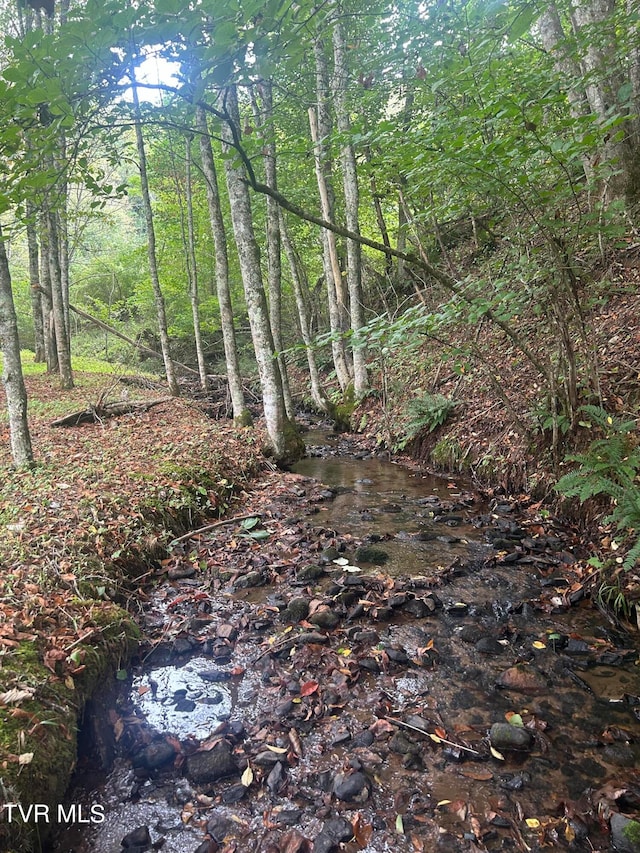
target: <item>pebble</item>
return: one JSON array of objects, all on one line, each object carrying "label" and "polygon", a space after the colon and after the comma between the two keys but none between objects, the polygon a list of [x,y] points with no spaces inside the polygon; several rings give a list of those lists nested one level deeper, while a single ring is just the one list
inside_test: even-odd
[{"label": "pebble", "polygon": [[492,746],[497,750],[527,750],[531,748],[533,743],[533,737],[530,732],[526,729],[506,723],[496,723],[492,725],[490,732],[490,741]]},{"label": "pebble", "polygon": [[232,753],[231,746],[225,741],[220,741],[212,750],[197,752],[189,756],[186,761],[186,775],[193,783],[204,783],[211,782],[234,775],[238,772],[236,763]]},{"label": "pebble", "polygon": [[351,774],[340,773],[336,775],[333,784],[333,792],[337,799],[352,802],[364,802],[368,798],[370,789],[370,783],[364,773],[358,771]]}]

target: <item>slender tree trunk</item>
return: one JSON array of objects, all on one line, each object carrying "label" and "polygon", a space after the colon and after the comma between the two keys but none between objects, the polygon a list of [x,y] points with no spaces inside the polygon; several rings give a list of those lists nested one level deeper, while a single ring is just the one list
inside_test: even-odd
[{"label": "slender tree trunk", "polygon": [[[267,254],[268,266],[267,285],[270,321],[281,377],[287,417],[292,420],[295,416],[295,408],[289,384],[286,361],[283,351],[282,326],[282,288],[281,243],[279,206],[273,197],[267,197]],[[270,81],[263,81],[260,85],[260,93],[262,101],[262,115],[259,110],[256,116],[263,131],[264,143],[265,183],[273,189],[277,191],[277,155],[273,124],[273,107],[272,86]]]},{"label": "slender tree trunk", "polygon": [[313,347],[307,303],[309,286],[305,271],[294,249],[283,214],[279,211],[281,237],[282,243],[289,266],[293,285],[301,334],[304,343],[309,371],[311,388],[311,396],[316,407],[321,411],[331,413],[331,405],[323,389]]},{"label": "slender tree trunk", "polygon": [[132,66],[130,75],[134,110],[134,120],[139,163],[139,170],[147,236],[148,257],[150,276],[153,289],[160,341],[168,387],[172,396],[179,396],[179,389],[170,350],[165,307],[165,303],[160,283],[157,262],[155,231],[149,186],[145,147],[141,123],[141,115],[139,97],[135,77],[135,70]]},{"label": "slender tree trunk", "polygon": [[239,365],[229,282],[229,270],[226,233],[221,208],[216,169],[205,111],[199,106],[196,112],[196,127],[200,137],[200,147],[202,166],[205,178],[209,215],[214,247],[216,287],[219,306],[228,381],[234,418],[239,424],[248,419]]},{"label": "slender tree trunk", "polygon": [[16,314],[13,299],[11,277],[2,230],[0,227],[0,339],[2,343],[3,363],[3,382],[6,396],[12,457],[15,465],[20,468],[32,466],[34,460],[27,418],[27,398],[20,358],[20,347]]},{"label": "slender tree trunk", "polygon": [[[278,461],[298,456],[302,450],[296,429],[287,418],[282,389],[282,384],[274,349],[267,302],[261,270],[259,250],[254,231],[249,190],[244,178],[244,170],[236,166],[230,156],[225,161],[225,171],[231,209],[232,222],[245,295],[254,349],[259,372],[266,425],[273,455]],[[226,91],[225,104],[229,119],[239,131],[240,124],[236,88],[230,86]],[[222,129],[222,136],[227,148],[233,141],[232,129],[225,123]]]},{"label": "slender tree trunk", "polygon": [[[355,153],[350,140],[350,123],[347,99],[348,73],[345,37],[340,19],[336,18],[333,23],[334,72],[333,87],[337,127],[341,137],[341,159],[344,195],[346,227],[355,234],[359,234],[359,189]],[[356,338],[364,326],[364,309],[362,289],[362,254],[360,242],[348,238],[346,242],[347,258],[347,281],[349,293],[351,328]],[[366,364],[366,349],[361,342],[353,347],[354,389],[356,399],[362,398],[368,389],[368,378]]]},{"label": "slender tree trunk", "polygon": [[61,387],[66,390],[74,387],[71,363],[70,343],[65,320],[65,310],[62,287],[62,280],[59,253],[59,240],[57,218],[56,212],[48,207],[45,212],[48,238],[48,250],[53,323],[55,331],[56,350]]},{"label": "slender tree trunk", "polygon": [[198,275],[195,248],[195,235],[193,206],[192,169],[192,135],[188,132],[185,142],[185,160],[186,178],[185,194],[187,217],[187,232],[186,236],[188,276],[197,360],[201,387],[204,392],[208,391],[209,386],[203,348],[199,311]]},{"label": "slender tree trunk", "polygon": [[42,296],[40,281],[39,260],[39,253],[34,205],[27,203],[27,235],[30,290],[34,331],[34,362],[39,363],[46,361],[43,315]]},{"label": "slender tree trunk", "polygon": [[49,242],[44,213],[40,217],[40,244],[41,248],[40,259],[40,278],[45,355],[48,373],[52,374],[59,372],[53,313],[51,278],[49,262]]},{"label": "slender tree trunk", "polygon": [[[314,160],[322,213],[322,218],[328,222],[333,222],[335,218],[331,154],[328,144],[332,128],[329,106],[329,78],[324,46],[321,38],[316,37],[313,44],[316,74],[316,107],[308,109],[311,136],[314,148]],[[335,369],[340,386],[344,391],[352,381],[352,373],[344,337],[348,324],[347,296],[342,277],[338,254],[336,236],[331,231],[323,230],[321,236],[323,251],[323,264],[327,290],[330,327],[332,334],[332,350]]]}]

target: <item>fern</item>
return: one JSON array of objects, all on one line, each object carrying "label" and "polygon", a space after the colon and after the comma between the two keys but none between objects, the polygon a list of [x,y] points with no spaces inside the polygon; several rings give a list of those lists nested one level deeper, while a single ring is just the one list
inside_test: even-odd
[{"label": "fern", "polygon": [[640,557],[640,484],[637,479],[640,468],[640,450],[635,439],[636,421],[632,420],[625,421],[611,416],[606,411],[595,406],[587,405],[581,410],[587,420],[580,421],[582,425],[590,428],[594,425],[605,432],[605,437],[594,440],[586,452],[569,456],[566,461],[577,462],[580,467],[563,476],[555,486],[556,490],[567,497],[577,497],[582,504],[589,498],[601,496],[609,498],[612,503],[612,511],[604,520],[608,523],[615,523],[618,532],[625,536],[635,536],[635,541],[626,555],[623,563],[624,569],[631,569]]}]

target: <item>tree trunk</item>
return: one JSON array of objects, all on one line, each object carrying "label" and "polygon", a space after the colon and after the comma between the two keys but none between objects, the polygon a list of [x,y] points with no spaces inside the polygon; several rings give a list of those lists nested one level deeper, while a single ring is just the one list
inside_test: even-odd
[{"label": "tree trunk", "polygon": [[296,303],[301,334],[305,347],[310,377],[311,393],[314,404],[319,410],[328,414],[331,412],[331,405],[323,389],[313,347],[307,304],[309,286],[305,271],[294,249],[283,214],[279,210],[280,224],[280,229],[284,251],[290,268]]},{"label": "tree trunk", "polygon": [[216,286],[219,306],[228,381],[232,405],[234,420],[239,423],[247,420],[248,416],[242,386],[242,380],[239,366],[229,282],[229,271],[226,234],[221,208],[215,164],[205,111],[202,107],[198,107],[196,113],[196,127],[200,137],[200,148],[203,172],[205,177],[209,215],[214,247]]},{"label": "tree trunk", "polygon": [[185,153],[186,185],[185,190],[187,217],[187,233],[186,237],[189,285],[197,360],[202,391],[207,392],[209,387],[203,349],[199,311],[198,279],[195,246],[195,235],[193,205],[193,194],[191,168],[192,162],[192,135],[188,132],[185,142]]},{"label": "tree trunk", "polygon": [[16,314],[13,299],[10,271],[1,226],[0,229],[0,339],[2,343],[3,363],[3,380],[6,396],[12,457],[17,468],[30,467],[34,461],[27,419],[27,398],[20,358],[20,347]]},{"label": "tree trunk", "polygon": [[[317,106],[308,110],[311,136],[314,148],[314,158],[316,175],[321,205],[322,218],[328,222],[333,222],[335,217],[333,191],[331,177],[332,171],[330,150],[327,146],[331,131],[331,121],[328,103],[329,99],[329,85],[327,63],[322,40],[318,36],[314,41],[314,54],[316,70],[316,88]],[[346,297],[338,255],[336,237],[331,231],[323,230],[321,236],[323,251],[323,265],[327,288],[329,319],[332,336],[332,351],[335,370],[341,389],[345,390],[353,380],[346,349],[345,336],[348,316],[347,312]]]},{"label": "tree trunk", "polygon": [[[333,81],[334,103],[338,130],[341,137],[341,159],[344,195],[346,227],[355,234],[359,234],[359,189],[355,153],[350,140],[350,123],[347,99],[348,74],[345,38],[340,18],[336,18],[333,23],[334,77]],[[351,326],[356,342],[353,348],[354,388],[356,399],[362,399],[368,388],[368,378],[366,364],[366,350],[364,344],[357,342],[358,333],[364,328],[364,308],[362,290],[362,255],[360,242],[348,238],[346,242],[347,256],[347,280],[349,295]]]},{"label": "tree trunk", "polygon": [[48,255],[50,278],[52,313],[55,332],[56,350],[61,387],[66,390],[74,387],[71,363],[70,343],[65,320],[65,310],[62,287],[62,279],[59,252],[59,239],[56,212],[48,207],[45,211],[48,240]]},{"label": "tree trunk", "polygon": [[[283,461],[300,455],[300,440],[295,428],[286,415],[281,379],[275,354],[260,263],[260,254],[254,231],[250,198],[247,184],[244,179],[244,170],[234,163],[232,156],[226,156],[225,161],[225,171],[230,202],[232,222],[245,295],[254,349],[260,377],[265,419],[272,452],[275,458]],[[227,155],[234,140],[230,122],[239,131],[240,123],[236,89],[232,86],[226,90],[225,104],[229,122],[223,125],[222,134]]]},{"label": "tree trunk", "polygon": [[[295,416],[295,409],[288,379],[286,360],[283,353],[282,324],[282,286],[281,243],[279,206],[273,197],[267,197],[267,254],[268,266],[267,285],[270,323],[279,366],[287,415],[292,420]],[[277,191],[277,172],[276,147],[273,123],[273,109],[272,86],[271,81],[264,81],[259,85],[262,102],[262,116],[258,111],[257,118],[263,130],[264,142],[263,148],[265,168],[265,183],[273,189]]]},{"label": "tree trunk", "polygon": [[149,186],[145,147],[142,131],[140,105],[135,76],[135,70],[133,66],[130,73],[134,113],[134,120],[139,163],[139,170],[147,236],[148,259],[150,275],[152,284],[162,353],[168,387],[172,396],[179,396],[179,387],[176,378],[170,350],[164,298],[162,292],[158,272],[155,235],[153,216]]},{"label": "tree trunk", "polygon": [[53,308],[51,296],[51,279],[49,263],[49,243],[44,214],[40,218],[40,244],[41,248],[40,259],[40,278],[42,305],[43,327],[45,347],[45,356],[47,367],[47,372],[51,374],[58,372],[58,361],[53,318]]},{"label": "tree trunk", "polygon": [[46,361],[42,297],[40,281],[39,254],[34,204],[27,203],[27,235],[30,290],[34,331],[34,362],[39,363]]}]

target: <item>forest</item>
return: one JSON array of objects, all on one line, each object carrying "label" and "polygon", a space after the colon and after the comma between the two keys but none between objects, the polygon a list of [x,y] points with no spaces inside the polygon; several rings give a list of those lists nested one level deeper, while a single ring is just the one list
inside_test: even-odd
[{"label": "forest", "polygon": [[[295,647],[286,629],[268,638],[276,653],[259,652],[276,669],[288,655],[302,667],[293,726],[340,713],[347,686],[400,664],[380,638],[365,652],[341,621],[441,614],[442,629],[418,641],[407,666],[435,670],[434,641],[443,667],[469,598],[491,611],[475,575],[477,528],[490,544],[488,585],[507,588],[513,601],[480,620],[488,636],[466,632],[476,655],[513,653],[513,667],[496,674],[498,689],[530,692],[531,648],[545,655],[584,641],[589,667],[629,664],[640,624],[640,450],[638,439],[640,356],[640,7],[637,0],[371,0],[198,0],[1,0],[0,16],[0,336],[4,391],[0,413],[0,652],[10,658],[0,692],[3,802],[18,801],[56,768],[65,767],[42,801],[60,801],[76,758],[75,716],[108,672],[154,692],[135,677],[136,649],[190,641],[190,655],[219,641],[232,648],[230,677],[250,677],[242,649],[254,621],[285,619],[314,636]],[[324,830],[305,823],[250,847],[284,853],[385,848],[397,836],[409,850],[441,850],[433,839],[449,832],[450,849],[500,850],[503,839],[473,794],[443,822],[426,807],[413,824],[360,754],[329,785],[332,801],[359,803],[341,837],[327,805]],[[533,799],[498,825],[519,849],[638,850],[640,783],[613,761],[615,795],[582,773],[598,796],[580,809],[556,779],[553,818]],[[542,711],[506,705],[507,737],[492,726],[483,743],[439,717],[394,716],[380,699],[373,737],[424,736],[475,761],[501,761],[544,742]],[[289,794],[304,751],[287,739],[284,763],[261,763],[237,732],[227,729],[223,758],[216,739],[191,754],[176,734],[163,739],[168,757],[156,764],[148,740],[127,747],[149,772],[181,771],[209,752],[241,775],[241,793]],[[425,477],[442,473],[450,493],[411,497],[413,485],[371,487],[370,504],[357,503],[378,460]],[[310,468],[304,454],[346,461],[352,505],[310,534],[309,526],[346,487],[339,478],[324,491],[303,477],[332,477],[330,470]],[[435,575],[397,575],[390,541],[434,542]],[[640,692],[636,672],[622,699],[635,713],[633,724],[607,717],[601,748],[623,740],[634,757]],[[75,734],[50,754],[35,683],[54,683],[56,725]],[[224,611],[225,597],[258,586],[280,590],[281,605],[234,598],[242,613]],[[328,700],[312,652],[336,657],[336,701]],[[183,627],[197,604],[220,623],[216,637]],[[210,828],[198,853],[249,849]],[[295,501],[306,522],[273,508],[267,496]],[[386,512],[401,512],[395,531],[365,525]],[[323,585],[333,563],[345,572],[330,594]],[[426,588],[443,584],[460,599],[442,602]],[[541,573],[542,593],[531,592],[525,565]],[[499,778],[482,769],[466,775],[478,784]],[[163,599],[163,628],[146,622]],[[402,767],[414,771],[417,752],[406,747]],[[258,740],[282,735],[254,721]],[[525,625],[528,606],[548,622]],[[121,845],[152,849],[146,835]],[[116,740],[131,726],[119,710]],[[377,567],[378,575],[359,576],[359,562]],[[374,802],[385,831],[366,810]],[[513,727],[526,732],[514,747]]]}]

